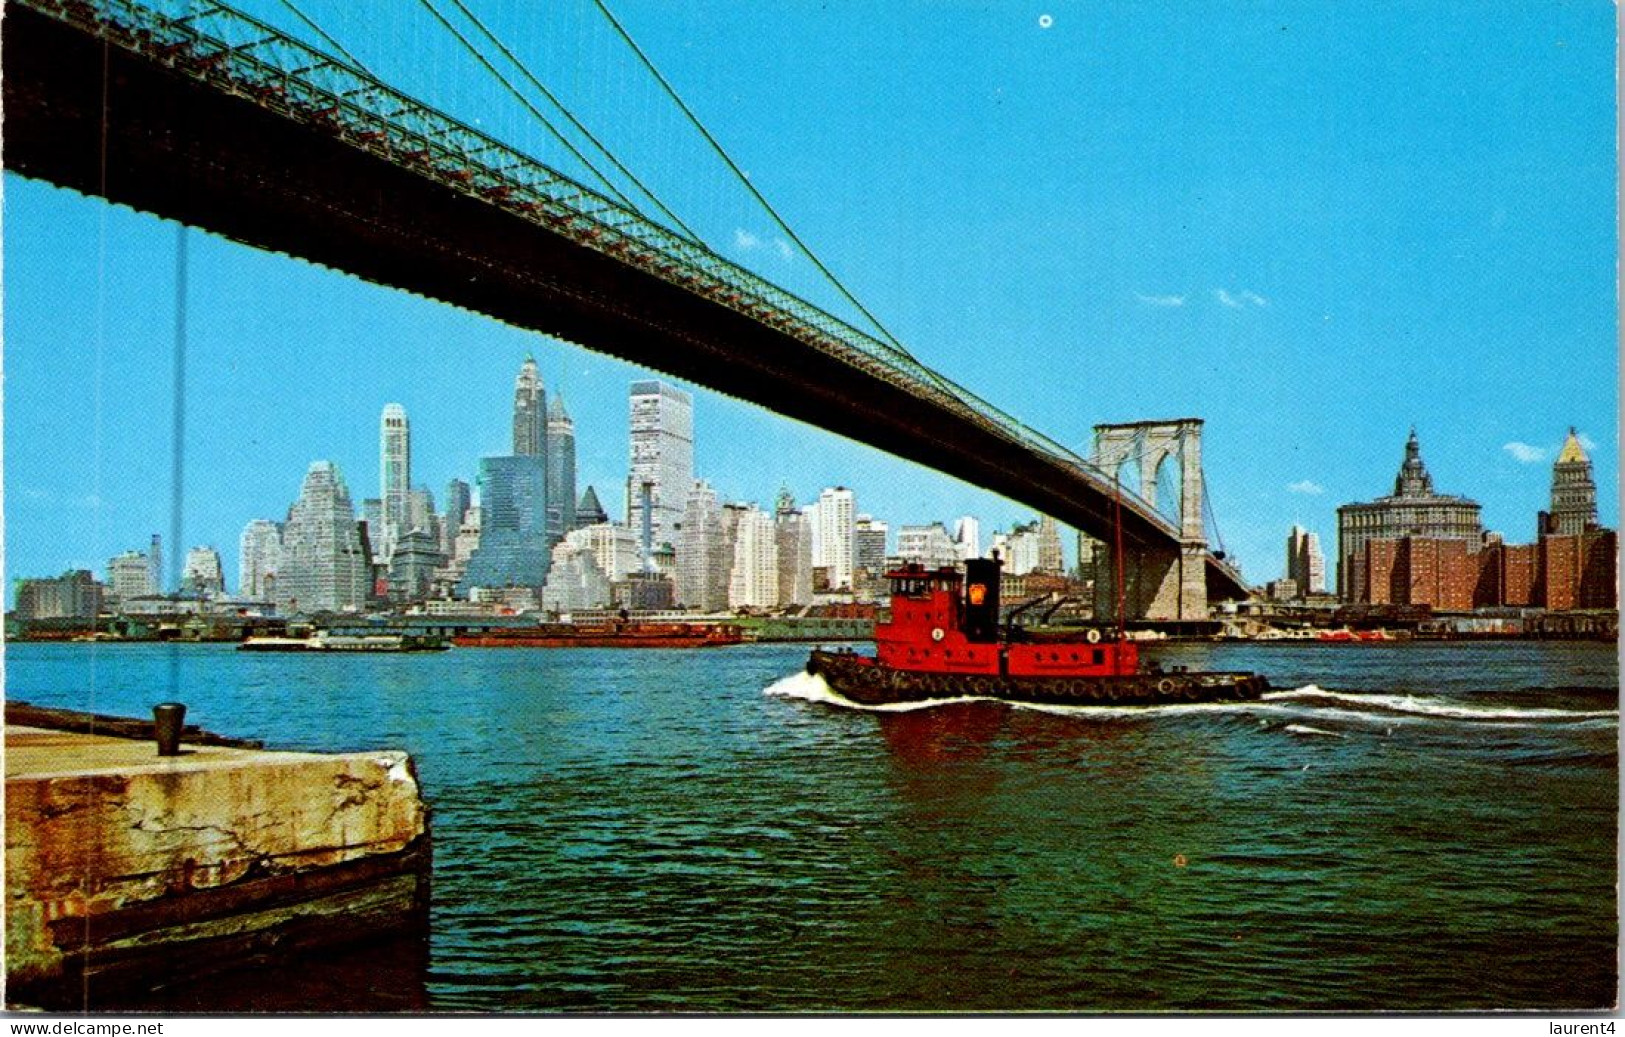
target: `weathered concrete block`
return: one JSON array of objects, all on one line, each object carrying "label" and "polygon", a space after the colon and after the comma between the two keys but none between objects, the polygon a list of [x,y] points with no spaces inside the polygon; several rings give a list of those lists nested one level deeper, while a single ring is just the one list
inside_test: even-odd
[{"label": "weathered concrete block", "polygon": [[157,757],[152,742],[8,726],[6,767],[7,969],[11,990],[45,989],[68,978],[140,983],[144,976],[227,966],[232,955],[285,939],[295,929],[311,945],[341,940],[348,929],[372,935],[419,920],[427,906],[428,816],[409,757],[394,751],[338,755],[261,751],[215,746],[187,746],[181,757]]}]

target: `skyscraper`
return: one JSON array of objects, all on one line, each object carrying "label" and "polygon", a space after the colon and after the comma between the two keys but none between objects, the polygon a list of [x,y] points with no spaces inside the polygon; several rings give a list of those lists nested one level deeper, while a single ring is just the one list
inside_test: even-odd
[{"label": "skyscraper", "polygon": [[527,355],[516,379],[513,419],[513,454],[519,456],[539,456],[543,454],[545,434],[545,394],[533,357]]},{"label": "skyscraper", "polygon": [[629,400],[630,432],[630,465],[627,483],[627,526],[634,530],[642,529],[641,494],[644,483],[651,484],[652,530],[654,545],[673,541],[693,479],[693,408],[691,394],[660,381],[639,381],[631,384]]},{"label": "skyscraper", "polygon": [[855,496],[852,490],[840,486],[826,489],[821,493],[818,505],[817,520],[819,527],[818,541],[822,549],[823,564],[827,567],[829,587],[834,590],[851,589],[853,580],[854,555]]},{"label": "skyscraper", "polygon": [[470,484],[454,477],[448,482],[446,490],[446,508],[442,521],[442,549],[448,556],[454,553],[455,540],[462,527],[466,515],[472,503]]},{"label": "skyscraper", "polygon": [[131,550],[110,559],[107,565],[107,590],[121,600],[156,595],[157,589],[153,582],[148,556],[138,551]]},{"label": "skyscraper", "polygon": [[993,547],[1001,551],[1004,562],[1004,572],[1010,575],[1025,575],[1038,570],[1040,561],[1040,545],[1039,526],[1037,521],[1015,525],[1008,535],[995,533]]},{"label": "skyscraper", "polygon": [[278,523],[265,519],[254,519],[247,524],[241,534],[239,546],[239,594],[252,600],[269,600],[281,565],[282,531]]},{"label": "skyscraper", "polygon": [[811,541],[811,524],[806,517],[795,505],[794,499],[787,489],[779,494],[775,514],[778,567],[778,604],[782,606],[809,604],[813,601]]},{"label": "skyscraper", "polygon": [[735,528],[733,560],[731,570],[728,603],[731,608],[764,608],[777,606],[779,597],[777,531],[773,517],[751,505],[740,512]]},{"label": "skyscraper", "polygon": [[637,535],[630,529],[610,523],[602,523],[572,531],[567,538],[571,546],[592,552],[599,569],[612,583],[644,570]]},{"label": "skyscraper", "polygon": [[867,515],[859,515],[855,521],[853,532],[853,567],[855,572],[861,570],[866,574],[870,582],[878,581],[884,574],[886,556],[888,551],[889,527],[887,522],[876,520]]},{"label": "skyscraper", "polygon": [[481,523],[479,544],[470,557],[458,590],[465,595],[474,587],[496,588],[511,586],[542,588],[550,558],[546,535],[546,495],[544,459],[538,455],[482,457],[479,475]]},{"label": "skyscraper", "polygon": [[576,527],[576,448],[573,422],[565,410],[561,394],[556,392],[548,403],[545,440],[547,498],[548,502],[547,532],[550,545],[556,543],[568,532]]},{"label": "skyscraper", "polygon": [[156,594],[163,594],[165,589],[164,571],[162,563],[162,537],[155,532],[151,537],[148,558],[152,585]]},{"label": "skyscraper", "polygon": [[963,516],[956,523],[954,539],[958,546],[961,560],[981,557],[980,521],[972,516]]},{"label": "skyscraper", "polygon": [[543,592],[543,607],[555,612],[566,613],[581,609],[608,607],[612,602],[612,583],[599,567],[596,556],[581,540],[574,530],[552,549],[550,566]]},{"label": "skyscraper", "polygon": [[1054,575],[1063,575],[1065,570],[1063,548],[1056,521],[1048,515],[1041,516],[1038,531],[1038,549],[1037,569],[1042,572]]},{"label": "skyscraper", "polygon": [[1571,535],[1583,533],[1598,525],[1596,492],[1591,463],[1579,441],[1576,430],[1571,427],[1564,445],[1553,467],[1550,512],[1543,518],[1539,532],[1543,534]]},{"label": "skyscraper", "polygon": [[380,500],[382,508],[380,528],[370,531],[378,558],[387,561],[398,538],[411,528],[410,503],[410,431],[406,412],[400,404],[390,403],[383,408],[380,421]]},{"label": "skyscraper", "polygon": [[959,546],[940,522],[927,524],[899,526],[898,535],[898,557],[905,561],[922,565],[931,570],[954,566],[961,558]]},{"label": "skyscraper", "polygon": [[316,461],[311,464],[303,483],[299,499],[292,506],[283,532],[283,555],[274,595],[277,605],[308,612],[360,607],[366,601],[370,580],[370,562],[363,555],[363,546],[351,498],[340,471],[329,461]]},{"label": "skyscraper", "polygon": [[1324,556],[1320,547],[1318,535],[1294,525],[1290,531],[1286,547],[1287,553],[1286,577],[1295,583],[1299,596],[1324,593],[1326,589]]},{"label": "skyscraper", "polygon": [[679,602],[688,608],[711,612],[725,608],[728,602],[732,555],[727,548],[721,508],[715,491],[702,480],[694,483],[689,490],[679,531],[677,558],[676,594]]},{"label": "skyscraper", "polygon": [[218,550],[210,546],[197,546],[189,550],[186,557],[183,572],[183,590],[200,595],[219,595],[225,592],[222,562]]}]

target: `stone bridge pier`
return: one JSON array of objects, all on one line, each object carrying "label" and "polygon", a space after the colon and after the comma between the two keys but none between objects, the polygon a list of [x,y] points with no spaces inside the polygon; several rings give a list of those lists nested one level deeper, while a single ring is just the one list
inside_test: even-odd
[{"label": "stone bridge pier", "polygon": [[[1170,501],[1175,507],[1180,539],[1165,546],[1124,546],[1121,596],[1124,618],[1170,621],[1199,621],[1209,619],[1206,571],[1207,542],[1203,518],[1204,493],[1201,462],[1201,418],[1096,426],[1092,463],[1109,475],[1116,475],[1125,495],[1136,494],[1156,507]],[[1114,543],[1108,539],[1096,553],[1095,614],[1098,619],[1115,621],[1118,617],[1119,587]]]}]

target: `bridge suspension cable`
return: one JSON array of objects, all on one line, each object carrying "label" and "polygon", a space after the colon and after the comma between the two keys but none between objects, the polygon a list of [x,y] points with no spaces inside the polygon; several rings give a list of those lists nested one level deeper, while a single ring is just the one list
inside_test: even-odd
[{"label": "bridge suspension cable", "polygon": [[278,2],[359,70],[377,79],[373,72],[337,40],[322,29],[320,25],[307,15],[290,0],[278,0]]},{"label": "bridge suspension cable", "polygon": [[[816,255],[749,179],[721,144],[710,132],[602,0],[592,0],[598,10],[637,57],[643,66],[727,167],[774,222],[802,252],[837,291],[863,315],[890,345],[909,359],[918,362],[889,330],[841,281]],[[931,371],[932,378],[941,378]]]},{"label": "bridge suspension cable", "polygon": [[622,192],[616,184],[593,164],[567,137],[486,58],[484,54],[435,7],[431,0],[419,0],[420,5],[432,15],[447,32],[457,39],[464,49],[552,134],[606,189],[618,202],[634,212],[641,210]]},{"label": "bridge suspension cable", "polygon": [[460,0],[450,0],[451,4],[497,49],[528,83],[552,104],[577,131],[581,133],[610,164],[654,204],[660,213],[695,243],[701,244],[700,237],[597,137],[573,113],[483,21]]}]

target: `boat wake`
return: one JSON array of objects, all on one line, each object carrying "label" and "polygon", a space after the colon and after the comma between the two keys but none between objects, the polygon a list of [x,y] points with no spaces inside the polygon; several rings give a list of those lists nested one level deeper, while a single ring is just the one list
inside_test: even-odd
[{"label": "boat wake", "polygon": [[830,688],[823,677],[800,671],[766,688],[764,693],[770,696],[792,698],[848,709],[871,712],[905,712],[935,708],[945,705],[984,701],[999,701],[991,698],[973,696],[936,699],[914,702],[868,705],[851,701]]},{"label": "boat wake", "polygon": [[[1197,714],[1249,714],[1286,719],[1377,723],[1414,722],[1448,722],[1511,726],[1595,725],[1618,722],[1617,710],[1572,710],[1530,707],[1470,707],[1456,700],[1412,695],[1363,694],[1329,691],[1314,685],[1265,693],[1259,700],[1151,705],[1066,705],[1025,703],[975,695],[918,702],[870,705],[853,702],[833,690],[822,677],[798,671],[765,689],[767,695],[813,702],[844,709],[871,712],[907,712],[973,702],[997,702],[1016,709],[1095,719],[1140,718]],[[1280,728],[1287,733],[1311,736],[1348,737],[1345,733],[1291,721]]]},{"label": "boat wake", "polygon": [[1381,719],[1402,719],[1406,718],[1478,721],[1515,724],[1526,723],[1567,723],[1608,719],[1618,721],[1618,710],[1576,710],[1530,707],[1475,707],[1464,705],[1457,700],[1411,695],[1393,695],[1337,692],[1323,689],[1313,684],[1297,689],[1265,693],[1260,700],[1266,705],[1331,703],[1316,711],[1352,712]]}]

